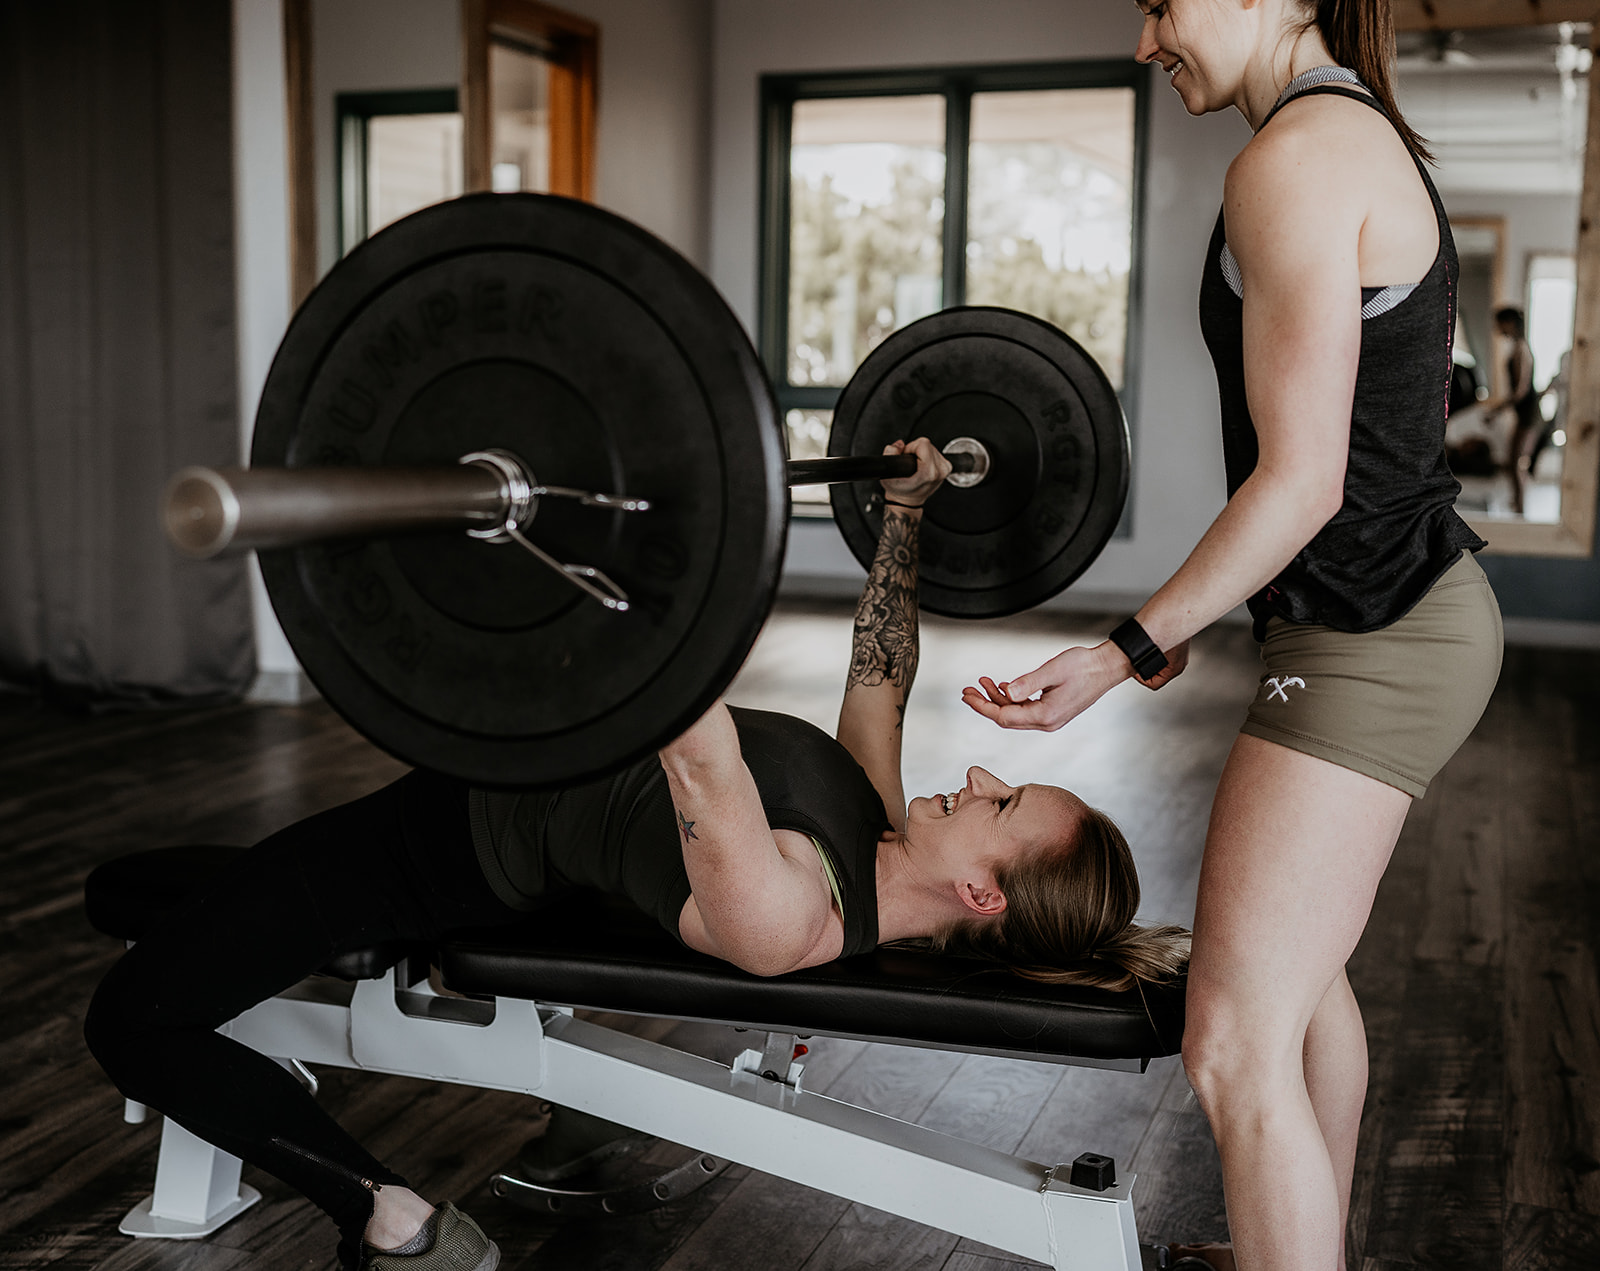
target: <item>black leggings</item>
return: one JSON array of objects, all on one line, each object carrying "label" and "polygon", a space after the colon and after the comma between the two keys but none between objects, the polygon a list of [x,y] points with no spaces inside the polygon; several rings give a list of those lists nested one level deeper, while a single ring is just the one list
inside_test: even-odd
[{"label": "black leggings", "polygon": [[420,770],[367,797],[301,821],[261,842],[134,946],[110,971],[94,996],[84,1027],[90,1049],[124,1095],[167,1114],[190,1132],[297,1187],[330,1215],[341,1230],[340,1257],[352,1267],[374,1198],[359,1179],[404,1186],[405,1180],[378,1162],[324,1112],[296,1078],[273,1060],[214,1031],[222,1024],[314,972],[339,953],[385,940],[432,941],[455,927],[511,924],[527,917],[498,900],[484,880],[471,843],[465,784]]}]

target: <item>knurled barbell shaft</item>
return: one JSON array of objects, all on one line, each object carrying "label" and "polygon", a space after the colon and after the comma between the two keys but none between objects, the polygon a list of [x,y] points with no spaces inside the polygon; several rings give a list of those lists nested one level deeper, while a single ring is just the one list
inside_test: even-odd
[{"label": "knurled barbell shaft", "polygon": [[[787,485],[832,484],[869,480],[886,480],[911,476],[916,472],[918,460],[914,454],[869,456],[839,456],[788,461]],[[947,454],[956,473],[972,472],[976,462],[972,454]]]}]

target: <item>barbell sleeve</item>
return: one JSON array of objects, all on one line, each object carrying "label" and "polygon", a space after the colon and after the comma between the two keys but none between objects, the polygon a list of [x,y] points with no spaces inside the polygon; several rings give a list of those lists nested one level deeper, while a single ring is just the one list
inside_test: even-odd
[{"label": "barbell sleeve", "polygon": [[170,541],[189,555],[204,558],[230,552],[281,547],[317,540],[422,530],[492,528],[505,522],[509,495],[500,473],[476,463],[434,468],[185,468],[172,477],[163,499],[162,520]]}]

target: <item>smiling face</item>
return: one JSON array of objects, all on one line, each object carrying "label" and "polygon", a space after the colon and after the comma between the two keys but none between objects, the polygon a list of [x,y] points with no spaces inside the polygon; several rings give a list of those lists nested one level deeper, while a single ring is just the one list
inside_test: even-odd
[{"label": "smiling face", "polygon": [[1138,0],[1143,22],[1135,54],[1140,63],[1156,63],[1165,71],[1189,114],[1196,116],[1238,104],[1242,99],[1242,85],[1257,31],[1250,17],[1255,8],[1221,0]]},{"label": "smiling face", "polygon": [[906,838],[928,868],[962,885],[968,879],[992,884],[995,869],[1038,851],[1062,847],[1072,841],[1086,806],[1073,794],[1057,787],[1033,783],[1013,788],[980,767],[969,768],[966,785],[955,792],[912,799],[907,810]]}]

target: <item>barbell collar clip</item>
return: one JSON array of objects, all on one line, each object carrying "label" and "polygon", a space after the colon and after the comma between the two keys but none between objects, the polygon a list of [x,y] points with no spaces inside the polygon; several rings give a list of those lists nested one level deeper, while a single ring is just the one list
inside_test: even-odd
[{"label": "barbell collar clip", "polygon": [[534,497],[553,497],[573,499],[583,505],[627,512],[649,511],[652,505],[649,500],[614,494],[592,492],[558,486],[531,486]]},{"label": "barbell collar clip", "polygon": [[588,491],[570,487],[538,484],[529,468],[519,456],[502,448],[469,453],[459,459],[458,463],[488,468],[500,478],[505,513],[500,524],[490,527],[468,529],[468,534],[472,537],[494,542],[509,541],[508,527],[526,525],[534,518],[540,497],[569,499],[586,506],[626,512],[648,511],[651,506],[650,500],[618,494]]},{"label": "barbell collar clip", "polygon": [[516,524],[508,522],[503,530],[504,540],[516,542],[549,568],[612,611],[627,612],[631,606],[627,593],[605,573],[596,567],[560,562],[526,538]]}]

